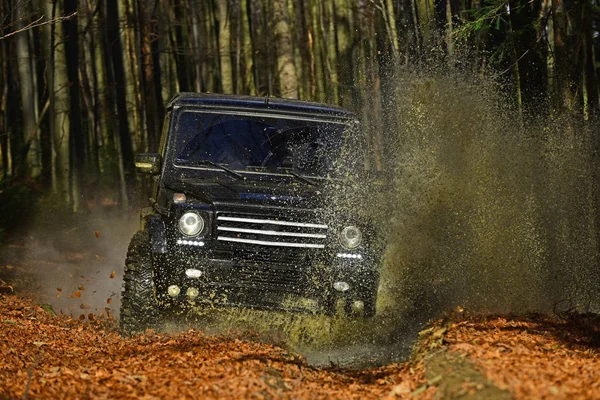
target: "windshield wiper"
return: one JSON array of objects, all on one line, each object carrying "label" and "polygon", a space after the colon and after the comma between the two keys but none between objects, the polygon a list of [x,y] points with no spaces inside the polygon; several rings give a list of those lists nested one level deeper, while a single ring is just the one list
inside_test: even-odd
[{"label": "windshield wiper", "polygon": [[309,178],[305,177],[301,175],[289,168],[278,168],[288,174],[293,176],[298,179],[304,182],[313,186],[317,186],[317,183],[313,180]]},{"label": "windshield wiper", "polygon": [[199,160],[191,163],[189,164],[194,164],[207,165],[221,170],[238,179],[246,180],[246,177],[231,169],[222,165],[221,165],[209,160]]}]

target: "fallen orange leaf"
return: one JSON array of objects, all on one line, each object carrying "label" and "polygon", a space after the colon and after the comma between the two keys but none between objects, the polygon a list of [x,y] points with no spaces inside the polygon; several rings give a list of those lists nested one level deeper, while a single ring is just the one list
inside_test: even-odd
[{"label": "fallen orange leaf", "polygon": [[81,293],[77,291],[73,293],[74,296],[78,298],[81,297]]},{"label": "fallen orange leaf", "polygon": [[115,276],[115,272],[114,269],[110,275],[110,277],[112,280]]}]

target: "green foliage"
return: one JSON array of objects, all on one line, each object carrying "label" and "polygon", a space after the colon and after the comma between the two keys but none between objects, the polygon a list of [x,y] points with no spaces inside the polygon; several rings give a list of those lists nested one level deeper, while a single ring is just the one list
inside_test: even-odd
[{"label": "green foliage", "polygon": [[508,24],[507,4],[505,0],[494,1],[489,4],[482,7],[463,11],[466,18],[463,22],[453,33],[457,40],[467,40],[478,34],[483,30],[492,29],[500,30],[503,24]]}]

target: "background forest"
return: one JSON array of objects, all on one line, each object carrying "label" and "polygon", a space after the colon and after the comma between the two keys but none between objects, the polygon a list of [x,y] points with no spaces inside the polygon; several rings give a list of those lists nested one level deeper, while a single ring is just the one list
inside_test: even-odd
[{"label": "background forest", "polygon": [[459,70],[500,84],[509,102],[523,119],[570,110],[581,119],[595,118],[599,105],[598,79],[600,10],[596,0],[137,0],[1,0],[0,5],[0,172],[3,187],[34,181],[44,190],[59,194],[76,211],[95,207],[103,199],[127,206],[127,186],[133,184],[133,153],[156,149],[166,102],[178,91],[197,91],[289,97],[340,104],[357,112],[365,122],[365,133],[371,150],[370,169],[382,169],[387,128],[393,115],[381,107],[390,107],[392,81],[399,70],[421,71],[435,65],[438,72]]},{"label": "background forest", "polygon": [[[381,214],[392,222],[386,282],[391,293],[403,293],[404,310],[420,310],[428,303],[431,312],[453,304],[487,305],[502,309],[543,309],[560,304],[598,310],[600,225],[600,136],[597,121],[599,116],[600,8],[596,0],[19,0],[0,1],[0,228],[17,224],[38,198],[52,198],[51,204],[82,214],[105,207],[132,209],[141,192],[133,167],[134,153],[156,150],[166,102],[179,90],[289,97],[335,103],[355,111],[362,119],[370,169],[392,171],[397,179]],[[432,296],[431,281],[440,285]]]}]

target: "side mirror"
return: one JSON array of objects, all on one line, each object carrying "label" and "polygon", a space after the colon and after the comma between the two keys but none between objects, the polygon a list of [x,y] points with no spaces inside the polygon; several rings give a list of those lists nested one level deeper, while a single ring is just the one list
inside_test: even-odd
[{"label": "side mirror", "polygon": [[143,153],[135,155],[135,166],[138,172],[148,174],[155,175],[159,174],[161,170],[161,166],[162,162],[161,155],[157,153]]}]

